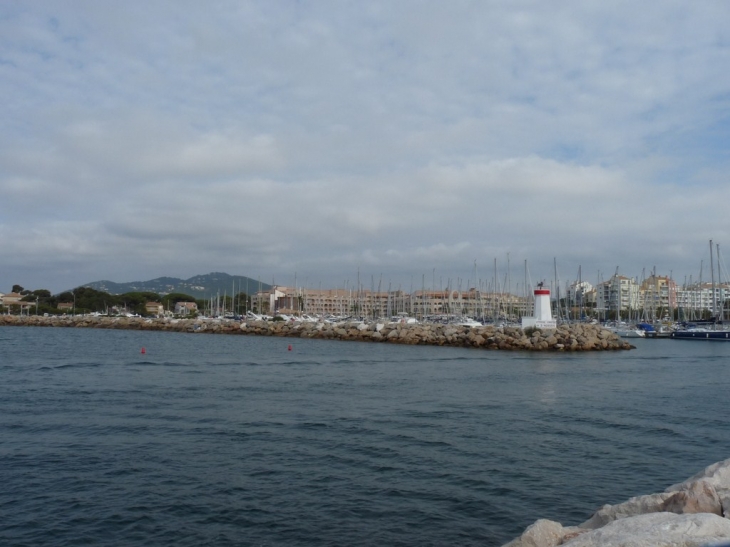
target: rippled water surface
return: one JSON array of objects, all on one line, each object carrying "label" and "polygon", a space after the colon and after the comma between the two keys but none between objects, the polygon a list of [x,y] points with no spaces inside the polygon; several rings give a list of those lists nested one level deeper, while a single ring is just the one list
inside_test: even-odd
[{"label": "rippled water surface", "polygon": [[501,545],[539,517],[575,524],[587,519],[600,505],[663,489],[730,455],[730,419],[727,412],[730,389],[730,344],[695,341],[638,341],[636,351],[613,353],[575,354],[506,353],[464,349],[235,336],[73,329],[3,327],[0,336],[0,543],[10,545]]}]

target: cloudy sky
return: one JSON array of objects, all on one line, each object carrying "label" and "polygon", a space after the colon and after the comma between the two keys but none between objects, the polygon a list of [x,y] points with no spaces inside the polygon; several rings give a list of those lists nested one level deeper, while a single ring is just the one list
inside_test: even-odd
[{"label": "cloudy sky", "polygon": [[3,0],[0,11],[0,293],[15,284],[58,291],[101,278],[120,282],[221,271],[285,285],[340,287],[359,279],[368,286],[472,285],[492,279],[495,258],[500,278],[522,279],[526,260],[532,281],[553,279],[555,258],[561,283],[581,275],[591,281],[618,273],[639,277],[653,269],[682,283],[689,275],[708,277],[709,240],[730,245],[730,3],[725,0],[648,2],[569,0],[559,2],[466,0],[282,1],[73,1],[35,2]]}]

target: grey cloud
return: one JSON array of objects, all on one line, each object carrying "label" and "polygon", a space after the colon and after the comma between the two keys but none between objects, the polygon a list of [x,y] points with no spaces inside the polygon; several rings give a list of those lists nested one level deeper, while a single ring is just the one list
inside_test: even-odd
[{"label": "grey cloud", "polygon": [[573,1],[556,6],[537,2],[405,2],[317,3],[224,2],[204,7],[194,2],[7,4],[0,8],[0,109],[4,122],[0,130],[0,253],[14,257],[0,268],[0,282],[8,285],[62,263],[65,281],[45,283],[58,289],[100,277],[122,279],[233,269],[232,273],[290,276],[295,270],[310,279],[343,280],[360,266],[369,274],[408,278],[438,268],[442,275],[468,277],[473,263],[509,256],[550,269],[553,256],[605,272],[621,261],[635,276],[649,258],[677,271],[694,271],[698,248],[710,237],[722,241],[730,227],[715,210],[728,166],[722,139],[730,74],[725,70],[729,44],[724,24],[730,14],[727,2],[640,4]]}]

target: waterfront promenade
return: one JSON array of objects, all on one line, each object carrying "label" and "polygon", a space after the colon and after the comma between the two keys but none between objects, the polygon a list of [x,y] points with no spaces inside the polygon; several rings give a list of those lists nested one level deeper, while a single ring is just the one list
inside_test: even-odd
[{"label": "waterfront promenade", "polygon": [[595,325],[579,324],[564,324],[553,330],[530,330],[526,333],[520,327],[502,327],[487,325],[474,327],[447,324],[354,322],[335,323],[319,322],[243,321],[208,319],[155,319],[135,317],[74,316],[20,316],[6,315],[0,317],[0,326],[21,326],[142,330],[216,334],[271,336],[400,344],[469,347],[491,350],[546,351],[561,351],[565,352],[626,350],[634,347],[614,333]]}]

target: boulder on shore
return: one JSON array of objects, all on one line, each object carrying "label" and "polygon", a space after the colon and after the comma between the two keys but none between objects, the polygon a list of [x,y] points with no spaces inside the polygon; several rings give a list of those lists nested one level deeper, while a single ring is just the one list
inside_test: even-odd
[{"label": "boulder on shore", "polygon": [[697,547],[730,543],[730,458],[709,466],[699,473],[683,482],[671,486],[661,493],[635,497],[616,505],[604,505],[588,520],[576,527],[564,527],[559,523],[543,519],[538,520],[524,531],[522,535],[508,543],[504,547],[554,547],[558,545],[569,547]]}]

